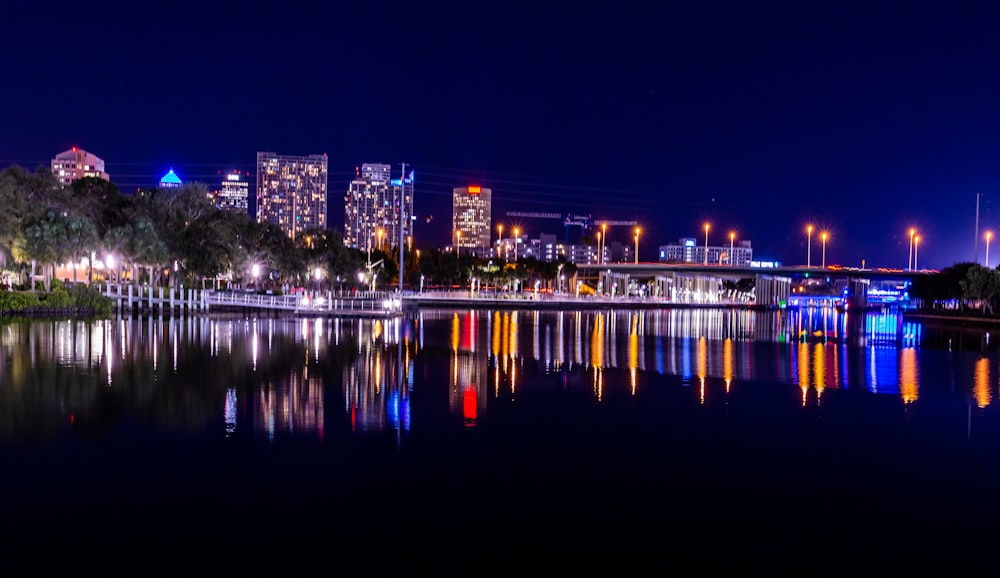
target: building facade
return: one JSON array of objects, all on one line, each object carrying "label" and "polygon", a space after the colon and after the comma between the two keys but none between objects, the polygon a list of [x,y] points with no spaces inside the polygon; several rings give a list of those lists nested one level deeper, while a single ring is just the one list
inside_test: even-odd
[{"label": "building facade", "polygon": [[214,200],[215,206],[220,209],[248,214],[249,182],[248,175],[240,171],[235,170],[224,174],[223,173],[219,189],[215,191]]},{"label": "building facade", "polygon": [[746,240],[723,246],[711,246],[699,245],[695,238],[681,238],[678,243],[659,246],[658,261],[666,263],[687,263],[717,265],[750,266],[753,255],[750,241]]},{"label": "building facade", "polygon": [[491,189],[472,185],[465,187],[457,187],[453,189],[453,216],[452,239],[456,248],[469,250],[473,252],[480,252],[491,247]]},{"label": "building facade", "polygon": [[414,175],[412,170],[403,176],[397,179],[391,178],[391,165],[379,163],[365,163],[358,169],[345,194],[344,240],[345,246],[365,250],[377,248],[387,251],[399,246],[400,241],[411,242],[413,230],[413,199]]},{"label": "building facade", "polygon": [[93,177],[110,180],[109,176],[105,169],[105,161],[90,152],[75,147],[58,154],[51,160],[51,172],[62,185],[70,185],[75,181],[85,177]]},{"label": "building facade", "polygon": [[273,152],[257,152],[257,189],[256,193],[257,209],[256,220],[261,223],[270,223],[276,225],[294,240],[301,231],[327,228],[326,214],[327,210],[328,160],[326,154],[315,154],[306,156],[280,155]]}]

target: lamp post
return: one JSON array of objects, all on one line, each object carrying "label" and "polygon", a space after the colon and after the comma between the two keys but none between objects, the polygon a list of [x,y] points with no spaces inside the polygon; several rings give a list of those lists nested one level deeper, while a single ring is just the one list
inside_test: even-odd
[{"label": "lamp post", "polygon": [[513,231],[514,233],[514,239],[515,259],[515,263],[518,259],[518,250],[519,232],[520,232],[519,228],[515,227]]},{"label": "lamp post", "polygon": [[[604,252],[604,248],[606,245],[606,234],[607,222],[601,224],[601,235],[599,238],[599,264],[603,264],[605,261]],[[601,244],[603,238],[604,245]]]},{"label": "lamp post", "polygon": [[601,244],[602,234],[601,232],[597,232],[598,250],[597,260],[598,264],[602,264],[601,249]]},{"label": "lamp post", "polygon": [[811,224],[807,226],[807,268],[811,268],[811,235],[813,230],[813,226]]},{"label": "lamp post", "polygon": [[989,248],[990,242],[992,235],[992,233],[988,231],[985,235],[986,244],[985,261],[985,265],[988,269],[989,265]]},{"label": "lamp post", "polygon": [[[499,223],[498,228],[498,248],[504,248],[502,235],[503,231],[503,225]],[[506,251],[504,251],[504,258],[506,261]],[[497,255],[499,258],[499,250]]]},{"label": "lamp post", "polygon": [[260,274],[260,266],[256,263],[251,266],[251,274],[254,280],[254,289],[257,290],[259,289],[258,283],[258,279]]},{"label": "lamp post", "polygon": [[733,259],[734,251],[734,246],[735,232],[731,231],[729,235],[730,239],[730,250],[729,255],[730,265],[733,266],[735,264]]},{"label": "lamp post", "polygon": [[911,228],[909,231],[909,248],[908,265],[907,270],[909,271],[913,270],[914,266],[913,264],[914,258],[914,241],[915,229]]},{"label": "lamp post", "polygon": [[821,233],[822,247],[822,267],[825,271],[825,255],[826,245],[828,237],[828,233],[824,231]]},{"label": "lamp post", "polygon": [[913,256],[913,270],[918,270],[917,265],[917,254],[920,237],[919,235],[914,237]]},{"label": "lamp post", "polygon": [[456,233],[456,262],[460,264],[460,248],[461,236],[461,232],[459,229]]},{"label": "lamp post", "polygon": [[710,228],[710,224],[706,222],[704,225],[705,235],[705,247],[703,263],[704,265],[708,265],[708,237]]},{"label": "lamp post", "polygon": [[641,229],[640,227],[636,227],[634,231],[635,235],[635,264],[638,264],[638,242]]}]

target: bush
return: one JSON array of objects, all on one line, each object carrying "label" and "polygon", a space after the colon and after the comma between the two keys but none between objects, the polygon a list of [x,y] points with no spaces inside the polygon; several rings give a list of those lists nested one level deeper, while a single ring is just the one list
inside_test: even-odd
[{"label": "bush", "polygon": [[75,303],[73,299],[65,289],[61,285],[56,287],[54,283],[51,293],[41,293],[40,298],[41,304],[48,309],[68,309],[74,307]]},{"label": "bush", "polygon": [[73,299],[76,307],[81,309],[93,311],[94,315],[107,316],[111,314],[114,302],[111,298],[101,294],[97,288],[88,285],[80,284],[76,284],[70,289],[69,294]]},{"label": "bush", "polygon": [[9,313],[30,310],[40,307],[41,303],[37,293],[23,292],[0,291],[0,313]]}]

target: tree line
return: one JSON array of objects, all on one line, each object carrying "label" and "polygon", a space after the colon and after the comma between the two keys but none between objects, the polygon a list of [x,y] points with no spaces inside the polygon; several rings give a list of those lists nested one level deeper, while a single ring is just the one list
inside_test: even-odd
[{"label": "tree line", "polygon": [[[293,239],[274,224],[256,222],[248,214],[216,208],[211,191],[202,183],[190,183],[176,187],[144,189],[124,195],[113,182],[93,177],[82,178],[64,187],[45,166],[31,171],[17,165],[0,170],[0,263],[5,287],[36,291],[36,279],[40,274],[44,291],[51,291],[58,265],[87,262],[86,283],[95,281],[95,261],[115,261],[112,267],[96,272],[102,279],[154,286],[211,287],[214,282],[229,288],[251,288],[275,291],[282,287],[358,289],[398,287],[399,277],[399,246],[368,251],[344,246],[342,233],[335,228],[304,231]],[[564,261],[552,263],[529,258],[514,263],[431,248],[417,249],[408,244],[403,251],[405,287],[468,285],[474,278],[482,286],[505,288],[531,287],[531,280],[553,286],[559,273],[571,279],[576,267]]]}]

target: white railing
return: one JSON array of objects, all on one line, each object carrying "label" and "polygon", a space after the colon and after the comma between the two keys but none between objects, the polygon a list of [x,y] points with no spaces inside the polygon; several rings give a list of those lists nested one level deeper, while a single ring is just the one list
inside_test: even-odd
[{"label": "white railing", "polygon": [[237,307],[253,309],[288,311],[299,313],[310,313],[392,315],[402,311],[402,302],[398,295],[382,292],[337,293],[330,291],[324,292],[316,291],[279,295],[233,291],[218,291],[203,289],[170,288],[112,284],[107,284],[101,293],[115,300],[121,309],[145,309],[207,311],[212,307]]}]

